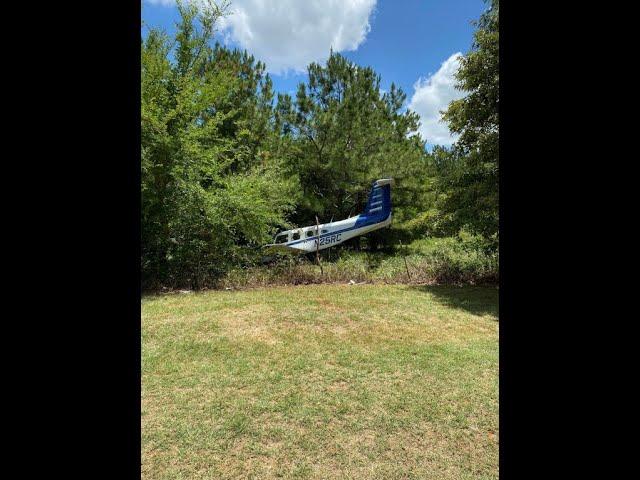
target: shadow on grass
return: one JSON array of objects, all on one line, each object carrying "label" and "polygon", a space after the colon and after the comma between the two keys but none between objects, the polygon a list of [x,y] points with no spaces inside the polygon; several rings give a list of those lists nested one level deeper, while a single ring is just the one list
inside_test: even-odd
[{"label": "shadow on grass", "polygon": [[423,286],[412,286],[411,289],[419,291],[433,295],[437,301],[446,306],[462,310],[475,315],[494,315],[498,321],[499,307],[499,291],[497,287],[491,286],[460,286],[438,285],[425,285]]}]

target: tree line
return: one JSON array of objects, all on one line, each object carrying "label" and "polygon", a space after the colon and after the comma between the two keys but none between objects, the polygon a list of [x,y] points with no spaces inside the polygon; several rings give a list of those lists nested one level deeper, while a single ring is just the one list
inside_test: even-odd
[{"label": "tree line", "polygon": [[462,229],[485,238],[490,249],[498,246],[498,8],[495,1],[478,22],[472,49],[462,60],[457,79],[466,96],[452,103],[443,116],[460,139],[450,148],[436,147],[429,153],[418,131],[419,115],[403,107],[407,95],[393,83],[387,93],[380,90],[381,77],[371,67],[362,67],[332,51],[325,64],[312,63],[307,67],[308,79],[299,84],[295,96],[275,92],[265,65],[246,52],[211,43],[219,19],[228,13],[229,2],[200,4],[178,3],[180,18],[174,37],[152,26],[141,40],[141,205],[141,263],[143,287],[189,285],[196,288],[224,274],[230,267],[253,264],[260,256],[260,246],[270,241],[277,230],[313,224],[317,215],[322,223],[360,213],[373,180],[393,176],[394,225],[391,232],[378,232],[367,237],[369,248],[427,235],[454,236]]}]

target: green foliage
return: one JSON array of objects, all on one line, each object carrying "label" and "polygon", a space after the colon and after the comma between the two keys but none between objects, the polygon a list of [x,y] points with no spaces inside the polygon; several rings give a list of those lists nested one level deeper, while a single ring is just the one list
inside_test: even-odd
[{"label": "green foliage", "polygon": [[499,3],[495,0],[491,0],[491,8],[483,14],[478,23],[478,29],[474,35],[473,50],[461,59],[461,67],[457,75],[458,87],[468,93],[463,98],[452,102],[444,115],[451,131],[461,135],[451,151],[440,150],[438,178],[439,190],[444,193],[440,199],[440,207],[448,216],[448,221],[453,228],[465,228],[488,237],[497,237],[499,220],[498,211],[499,191],[498,187],[499,171]]},{"label": "green foliage", "polygon": [[295,100],[287,95],[279,95],[277,109],[278,125],[285,141],[296,144],[287,157],[291,172],[299,176],[303,198],[292,220],[302,225],[312,223],[317,215],[324,221],[343,218],[359,213],[365,202],[373,180],[385,177],[394,177],[397,184],[394,190],[394,216],[401,220],[409,217],[419,208],[425,189],[428,158],[421,138],[417,135],[418,115],[409,110],[400,111],[407,95],[393,84],[388,92],[380,93],[380,77],[369,67],[361,67],[332,52],[325,66],[313,63],[308,67],[308,82],[300,84]]},{"label": "green foliage", "polygon": [[[480,281],[497,277],[497,251],[498,199],[498,11],[497,2],[479,21],[473,49],[463,60],[457,81],[468,96],[452,103],[444,116],[459,139],[452,149],[437,147],[429,154],[418,132],[418,115],[403,107],[407,95],[393,84],[384,94],[380,88],[381,77],[371,68],[358,66],[332,51],[325,65],[313,63],[308,67],[308,80],[298,86],[296,97],[275,93],[265,65],[244,52],[210,44],[219,20],[228,13],[229,1],[179,3],[180,20],[174,37],[151,27],[141,42],[141,128],[142,278],[144,288],[212,286],[259,262],[262,246],[277,230],[313,224],[317,215],[322,223],[361,213],[373,180],[393,176],[393,226],[350,241],[328,255],[341,259],[328,266],[329,276],[397,281],[406,270],[396,248],[424,238],[449,237],[427,252],[416,253],[416,278],[425,281]],[[267,275],[262,268],[249,270],[268,278],[318,279],[308,260],[291,267],[302,273],[291,273],[290,264],[279,264]],[[459,239],[465,230],[477,236],[472,248],[469,239]],[[344,252],[365,249],[367,254]]]},{"label": "green foliage", "polygon": [[277,227],[287,223],[286,216],[295,203],[295,181],[282,173],[281,161],[269,150],[273,133],[271,80],[264,73],[264,65],[244,53],[208,46],[217,21],[225,14],[228,4],[209,4],[207,8],[196,8],[193,3],[179,4],[181,17],[174,44],[164,33],[152,28],[142,45],[141,100],[142,122],[142,273],[145,286],[165,284],[200,286],[209,279],[219,277],[232,265],[236,265],[255,255],[255,248],[265,241]]},{"label": "green foliage", "polygon": [[496,284],[499,277],[499,263],[498,254],[481,236],[473,236],[463,232],[460,237],[430,238],[415,241],[403,247],[397,244],[395,249],[387,251],[363,251],[339,250],[322,252],[323,270],[311,259],[305,257],[293,258],[286,257],[269,265],[246,268],[233,268],[218,282],[217,286],[227,288],[239,288],[276,285],[361,282],[374,283],[407,283],[426,284],[441,283]]}]

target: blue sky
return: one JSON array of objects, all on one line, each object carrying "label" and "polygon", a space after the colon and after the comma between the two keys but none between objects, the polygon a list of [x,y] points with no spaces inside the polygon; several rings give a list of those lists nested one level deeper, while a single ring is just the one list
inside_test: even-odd
[{"label": "blue sky", "polygon": [[[232,13],[222,24],[218,38],[232,47],[244,48],[266,64],[277,91],[294,93],[298,83],[305,80],[304,68],[310,61],[325,62],[331,47],[359,65],[370,66],[382,76],[382,88],[386,90],[393,81],[407,93],[406,106],[420,114],[422,126],[420,133],[431,144],[450,144],[454,139],[439,118],[439,113],[452,99],[461,97],[462,93],[455,89],[453,75],[457,68],[458,54],[465,54],[471,47],[474,28],[471,22],[477,19],[488,6],[481,0],[232,0]],[[177,11],[172,0],[143,0],[142,18],[146,24],[163,28],[169,33],[175,31],[174,25],[177,20]]]}]

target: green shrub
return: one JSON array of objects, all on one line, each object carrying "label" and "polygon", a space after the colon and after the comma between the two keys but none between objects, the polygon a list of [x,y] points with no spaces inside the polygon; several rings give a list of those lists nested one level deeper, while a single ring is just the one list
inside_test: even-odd
[{"label": "green shrub", "polygon": [[284,257],[270,265],[253,266],[248,268],[234,268],[216,285],[220,288],[239,288],[259,286],[294,284],[363,282],[374,283],[460,283],[478,284],[496,283],[498,279],[498,253],[486,250],[486,242],[479,238],[463,235],[462,237],[430,238],[415,241],[405,247],[396,246],[391,252],[375,251],[357,251],[336,248],[331,251],[322,251],[322,273],[313,256]]}]

